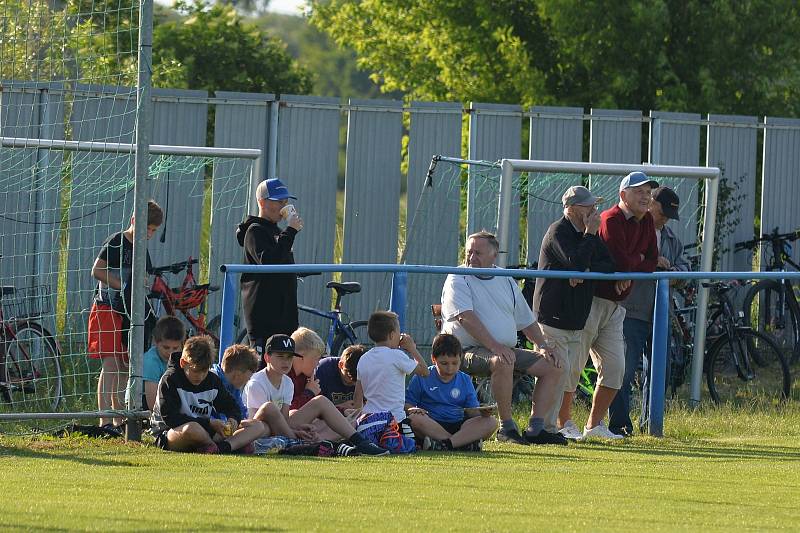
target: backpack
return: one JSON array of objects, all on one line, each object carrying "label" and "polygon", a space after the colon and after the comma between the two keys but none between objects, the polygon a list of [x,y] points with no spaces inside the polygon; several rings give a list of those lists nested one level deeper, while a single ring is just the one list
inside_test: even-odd
[{"label": "backpack", "polygon": [[377,413],[366,413],[361,415],[357,420],[357,425],[356,429],[361,436],[380,447],[388,450],[393,454],[402,454],[415,452],[416,444],[413,438],[402,433],[398,423],[390,412],[379,412]]}]

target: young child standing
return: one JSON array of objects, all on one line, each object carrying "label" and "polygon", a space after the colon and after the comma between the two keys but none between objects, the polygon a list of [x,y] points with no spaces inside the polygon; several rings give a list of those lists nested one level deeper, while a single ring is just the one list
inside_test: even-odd
[{"label": "young child standing", "polygon": [[[359,435],[346,419],[325,396],[316,396],[299,409],[289,412],[294,390],[294,385],[287,375],[292,367],[292,360],[296,357],[302,357],[296,351],[293,339],[288,335],[277,334],[270,337],[266,342],[264,359],[266,364],[265,369],[255,373],[245,387],[244,394],[249,416],[266,423],[271,429],[270,436],[283,436],[308,440],[317,440],[311,425],[316,419],[321,419],[335,432],[356,448],[359,453],[367,455],[385,455],[389,452],[369,442]],[[280,413],[281,419],[276,421],[273,417],[276,408]]]},{"label": "young child standing", "polygon": [[[219,377],[209,371],[213,358],[214,346],[210,336],[188,338],[181,353],[172,354],[167,370],[160,382],[155,405],[151,417],[151,425],[156,436],[156,444],[163,449],[175,451],[192,451],[206,453],[229,453],[249,445],[265,431],[262,425],[250,425],[239,427],[241,412],[234,398],[228,393]],[[225,415],[226,421],[212,417],[220,414]]]},{"label": "young child standing", "polygon": [[410,423],[416,435],[427,439],[423,448],[446,450],[460,449],[468,451],[480,451],[480,441],[492,435],[498,427],[492,409],[477,409],[479,405],[476,392],[470,377],[460,370],[462,354],[461,344],[455,336],[448,334],[440,334],[435,337],[432,344],[432,359],[434,364],[429,369],[431,374],[427,377],[413,376],[406,391],[406,409],[409,414]]},{"label": "young child standing", "polygon": [[321,394],[329,399],[341,410],[354,408],[353,398],[357,379],[357,366],[361,356],[368,350],[362,345],[351,345],[345,349],[340,357],[327,357],[322,359],[318,365],[315,374],[316,379],[320,386]]},{"label": "young child standing", "polygon": [[182,350],[183,344],[186,337],[186,330],[181,320],[173,316],[164,316],[159,319],[153,331],[153,346],[144,353],[143,360],[144,409],[153,409],[159,382],[166,369],[171,355]]},{"label": "young child standing", "polygon": [[357,367],[357,382],[354,398],[355,408],[363,408],[363,413],[391,412],[398,424],[402,424],[407,417],[404,410],[405,400],[405,376],[412,373],[422,376],[429,376],[429,371],[425,362],[419,353],[412,337],[401,332],[397,314],[389,311],[379,311],[372,314],[368,321],[368,336],[377,344],[360,358]]},{"label": "young child standing", "polygon": [[[97,392],[99,410],[124,409],[123,392],[128,370],[128,332],[129,328],[134,229],[135,218],[131,217],[129,226],[126,230],[113,234],[106,240],[91,269],[91,274],[98,283],[88,322],[88,357],[102,360]],[[147,240],[151,238],[163,221],[163,210],[151,199],[148,203]],[[112,429],[123,423],[121,418],[100,417],[100,425]],[[147,269],[152,268],[149,252],[146,257]],[[149,342],[149,332],[145,327],[145,343]]]},{"label": "young child standing", "polygon": [[294,385],[294,395],[290,406],[290,410],[298,409],[304,405],[321,392],[320,385],[314,376],[315,370],[326,348],[324,343],[317,333],[310,329],[304,327],[300,327],[290,335],[295,343],[295,350],[300,356],[292,359],[292,368],[288,374]]}]

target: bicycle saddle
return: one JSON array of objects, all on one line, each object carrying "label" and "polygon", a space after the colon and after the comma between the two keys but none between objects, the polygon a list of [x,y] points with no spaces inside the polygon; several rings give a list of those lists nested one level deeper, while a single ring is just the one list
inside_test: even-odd
[{"label": "bicycle saddle", "polygon": [[346,282],[342,283],[330,281],[326,285],[327,288],[331,288],[335,290],[340,294],[346,294],[357,293],[361,291],[361,284],[358,282]]}]

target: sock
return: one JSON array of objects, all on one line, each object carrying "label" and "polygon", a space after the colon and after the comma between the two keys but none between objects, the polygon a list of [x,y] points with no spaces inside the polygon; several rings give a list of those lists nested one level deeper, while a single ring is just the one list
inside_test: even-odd
[{"label": "sock", "polygon": [[450,438],[448,438],[441,441],[444,446],[447,450],[453,450],[454,448]]},{"label": "sock", "polygon": [[230,443],[226,440],[224,440],[216,444],[219,450],[219,453],[224,454],[231,453],[232,449]]},{"label": "sock", "polygon": [[534,417],[530,417],[528,426],[525,431],[525,435],[535,436],[539,434],[543,429],[544,422],[542,418]]},{"label": "sock", "polygon": [[516,424],[513,419],[507,419],[509,420],[505,420],[501,421],[501,429],[504,431],[508,431],[517,430],[518,432],[518,428]]}]

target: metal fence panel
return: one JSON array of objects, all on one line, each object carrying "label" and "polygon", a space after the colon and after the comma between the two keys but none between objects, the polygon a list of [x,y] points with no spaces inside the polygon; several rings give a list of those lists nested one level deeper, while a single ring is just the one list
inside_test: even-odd
[{"label": "metal fence panel", "polygon": [[[796,207],[797,200],[800,196],[800,178],[798,174],[800,167],[800,119],[767,117],[764,141],[764,155],[762,181],[761,210],[761,233],[769,232],[776,227],[783,233],[800,229],[800,216]],[[795,261],[800,261],[800,244],[794,243],[792,255]]]},{"label": "metal fence panel", "polygon": [[[297,200],[293,201],[304,222],[304,228],[294,242],[295,261],[306,263],[333,263],[336,237],[336,210],[340,120],[339,99],[304,96],[281,95],[278,140],[277,174],[286,184]],[[324,286],[331,278],[330,272],[319,276],[306,277],[298,286],[298,302],[325,310],[331,309],[331,291]],[[301,324],[319,332],[323,338],[330,325],[328,321],[302,312],[299,318]]]},{"label": "metal fence panel", "polygon": [[[583,109],[578,107],[561,107],[535,106],[530,109],[532,114],[530,122],[529,158],[536,160],[569,161],[581,161],[583,152]],[[560,179],[548,180],[546,175],[535,173],[530,178],[538,197],[552,200],[552,202],[543,201],[529,196],[527,211],[527,264],[538,262],[540,249],[543,237],[549,225],[563,216],[563,210],[560,199],[566,189],[571,186],[581,184],[581,176],[576,175]],[[534,185],[537,180],[547,180],[543,188]]]},{"label": "metal fence panel", "polygon": [[[55,309],[57,293],[59,246],[61,211],[61,167],[63,152],[58,150],[6,148],[0,147],[0,253],[0,277],[5,285],[12,285],[18,288],[43,284],[48,287],[47,294],[51,299],[51,308]],[[0,98],[0,136],[51,139],[63,139],[63,106],[60,88],[54,84],[4,82]],[[54,324],[48,322],[47,327],[53,330]]]},{"label": "metal fence panel", "polygon": [[[432,177],[433,183],[427,183],[427,175],[432,156],[460,157],[461,145],[462,107],[460,103],[437,103],[416,101],[411,103],[407,205],[407,228],[405,248],[405,262],[409,264],[452,265],[459,263],[460,173],[454,175],[435,172]],[[410,274],[408,281],[406,328],[419,344],[428,344],[435,333],[429,305],[440,301],[444,275],[418,275]],[[450,178],[450,184],[443,181]]]},{"label": "metal fence panel", "polygon": [[[590,136],[590,162],[625,163],[638,164],[642,163],[641,152],[642,112],[637,110],[617,110],[591,109]],[[604,207],[609,208],[618,202],[618,193],[619,177],[607,176],[590,176],[590,183],[593,193],[607,199]]]},{"label": "metal fence panel", "polygon": [[[243,252],[235,237],[236,226],[242,222],[251,209],[252,195],[250,189],[249,169],[253,162],[234,159],[224,160],[218,159],[214,163],[212,193],[212,215],[210,253],[210,282],[220,286],[222,278],[218,266],[227,263],[239,263],[243,261]],[[217,91],[214,96],[222,101],[217,103],[215,110],[214,147],[243,148],[262,149],[261,177],[266,178],[266,159],[270,118],[270,103],[275,100],[274,94],[261,94]],[[220,310],[221,294],[213,292],[208,299],[209,316],[216,315]],[[242,180],[238,183],[230,182],[229,175]]]},{"label": "metal fence panel", "polygon": [[[402,117],[402,102],[393,100],[351,100],[350,106],[369,106],[363,109],[353,108],[348,112],[348,134],[346,152],[343,263],[395,263],[397,259],[399,212]],[[392,275],[385,273],[370,274],[348,275],[344,281],[356,280],[362,282],[362,293],[348,297],[347,307],[353,318],[366,319],[374,309],[388,309]]]},{"label": "metal fence panel", "polygon": [[[700,121],[700,115],[693,113],[678,113],[653,111],[649,114],[651,118],[650,141],[650,160],[651,164],[698,166],[700,159],[700,124],[683,124],[681,121]],[[679,211],[680,221],[670,221],[669,225],[685,245],[699,241],[698,225],[701,218],[700,180],[660,178],[659,183],[672,188],[681,200]]]},{"label": "metal fence panel", "polygon": [[[497,161],[504,158],[520,159],[521,150],[522,108],[517,105],[474,103],[470,105],[469,144],[469,158],[477,160]],[[476,171],[475,167],[471,167],[468,184],[467,234],[485,229],[496,230],[497,220],[497,210],[500,175],[499,169],[490,173],[491,181],[482,179],[485,174],[483,170]],[[511,224],[509,231],[509,250],[500,252],[507,252],[507,265],[516,264],[519,260],[519,223],[520,217],[519,196],[512,201]],[[515,173],[514,182],[518,181],[519,175]]]},{"label": "metal fence panel", "polygon": [[749,271],[752,267],[750,254],[742,252],[733,254],[734,242],[751,239],[754,233],[757,150],[757,118],[750,116],[716,115],[710,114],[708,118],[711,123],[723,123],[708,125],[707,166],[718,166],[729,186],[737,185],[734,195],[739,197],[740,201],[725,206],[722,194],[720,198],[724,205],[718,205],[717,214],[726,208],[734,210],[729,217],[732,227],[727,228],[718,217],[716,227],[717,234],[728,233],[722,242],[723,249],[728,249],[721,257],[717,268],[722,271],[737,270]]}]

